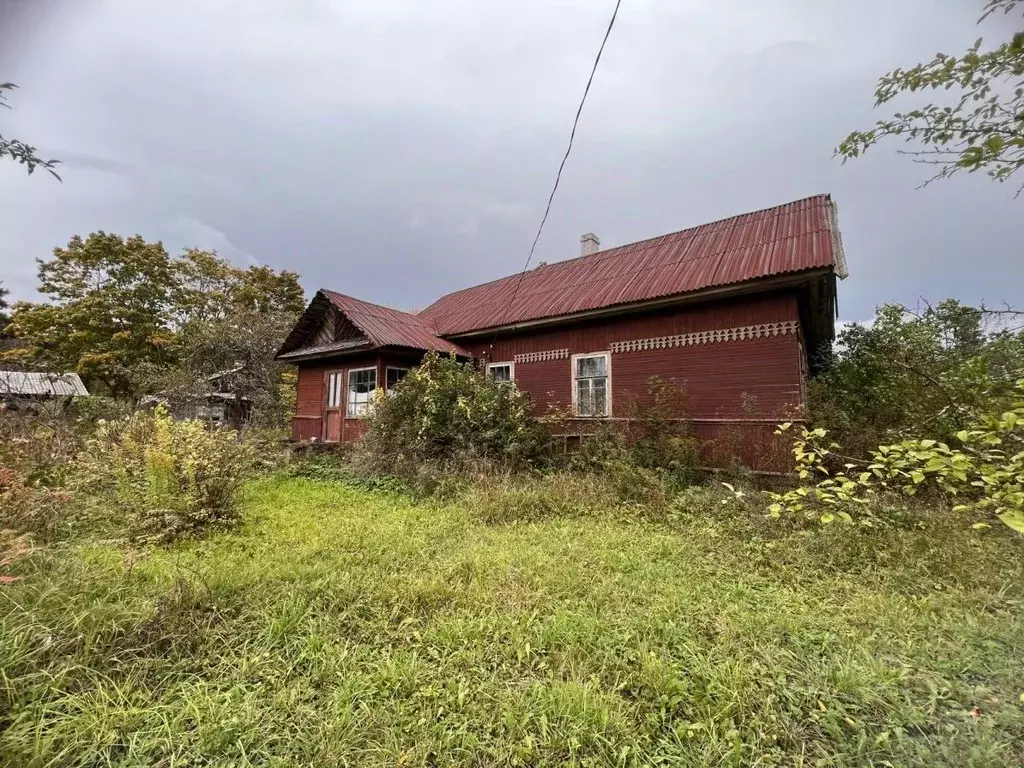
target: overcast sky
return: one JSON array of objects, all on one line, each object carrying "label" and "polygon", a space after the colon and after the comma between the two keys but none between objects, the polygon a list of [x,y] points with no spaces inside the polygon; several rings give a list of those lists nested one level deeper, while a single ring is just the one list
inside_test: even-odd
[{"label": "overcast sky", "polygon": [[[0,115],[0,135],[22,137],[62,162],[63,183],[0,164],[0,277],[20,299],[34,296],[35,262],[72,236],[100,229],[162,240],[173,253],[190,244],[214,249],[238,264],[263,263],[299,271],[308,294],[323,286],[403,309],[421,308],[445,292],[519,271],[529,249],[613,0],[74,0],[0,0],[0,80],[14,81],[13,110]],[[552,262],[578,255],[580,233],[594,230],[605,248],[825,191],[836,199],[851,275],[839,288],[842,319],[867,319],[877,303],[955,296],[971,301],[1024,303],[1024,198],[979,174],[916,188],[929,174],[886,144],[845,167],[831,154],[846,132],[871,125],[874,83],[883,71],[929,59],[936,51],[962,52],[980,33],[997,40],[1018,17],[975,27],[981,0],[623,0],[536,258]]]}]

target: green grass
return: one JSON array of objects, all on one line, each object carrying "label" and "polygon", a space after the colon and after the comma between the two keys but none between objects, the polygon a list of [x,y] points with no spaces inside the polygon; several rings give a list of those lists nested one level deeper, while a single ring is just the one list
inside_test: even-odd
[{"label": "green grass", "polygon": [[662,523],[603,516],[502,525],[482,524],[470,508],[415,506],[402,498],[307,480],[271,479],[248,486],[244,530],[144,555],[94,543],[41,553],[16,564],[23,581],[0,589],[0,766],[610,765],[771,766],[1019,766],[1024,764],[1024,546],[1002,531],[971,532],[966,521],[870,531],[833,528],[820,534],[768,525],[754,517],[693,514]]}]

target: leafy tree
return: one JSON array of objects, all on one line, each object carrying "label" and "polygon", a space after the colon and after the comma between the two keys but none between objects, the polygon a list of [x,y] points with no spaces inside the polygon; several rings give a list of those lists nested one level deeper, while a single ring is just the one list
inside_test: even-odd
[{"label": "leafy tree", "polygon": [[305,307],[305,296],[297,273],[286,270],[278,272],[267,266],[251,266],[244,269],[235,267],[214,252],[191,248],[185,250],[174,263],[177,279],[175,298],[178,325],[183,327],[191,322],[220,320],[231,315],[248,312],[271,314],[281,312],[297,317]]},{"label": "leafy tree", "polygon": [[39,261],[40,292],[50,298],[49,304],[18,303],[9,329],[25,346],[0,354],[0,359],[54,370],[75,371],[113,396],[133,398],[156,389],[195,394],[208,390],[210,375],[242,364],[246,366],[246,376],[239,376],[240,393],[273,411],[287,398],[284,370],[269,361],[305,304],[297,273],[260,266],[238,268],[211,252],[188,248],[180,257],[170,257],[161,243],[148,243],[139,235],[128,238],[97,231],[84,239],[76,236],[49,261]]},{"label": "leafy tree", "polygon": [[[55,160],[45,160],[36,155],[36,148],[20,140],[5,138],[0,134],[0,158],[6,157],[25,166],[30,176],[37,166],[43,168],[60,182],[60,177],[53,168],[61,161]],[[10,82],[0,83],[0,107],[10,109],[4,92],[16,89],[16,85]]]},{"label": "leafy tree", "polygon": [[817,426],[825,428],[850,453],[863,456],[883,442],[922,433],[945,440],[984,413],[995,412],[1009,401],[1016,380],[1024,375],[1024,332],[992,329],[986,312],[948,299],[914,314],[898,304],[880,307],[871,325],[851,325],[842,331],[827,371],[812,382],[810,391],[811,419]]},{"label": "leafy tree", "polygon": [[267,266],[235,267],[214,253],[189,248],[174,263],[177,276],[176,303],[176,350],[179,362],[159,383],[159,388],[172,396],[188,398],[210,391],[210,376],[239,367],[226,383],[232,392],[251,401],[254,420],[261,425],[279,425],[287,421],[294,406],[295,375],[292,368],[274,362],[273,357],[305,307],[305,296],[296,273],[285,270],[278,272]]},{"label": "leafy tree", "polygon": [[56,248],[51,261],[38,260],[39,291],[51,300],[44,304],[17,303],[8,331],[27,345],[4,354],[46,369],[78,372],[91,383],[100,383],[111,396],[133,397],[141,393],[156,371],[172,363],[173,331],[168,322],[175,278],[170,258],[161,243],[147,243],[140,235],[127,238],[99,231],[84,239],[75,235],[65,248]]},{"label": "leafy tree", "polygon": [[[1024,165],[1024,31],[1017,31],[1006,41],[991,50],[981,51],[981,37],[960,57],[940,53],[931,61],[906,70],[896,69],[880,78],[876,91],[876,107],[888,103],[901,94],[923,90],[947,90],[956,92],[959,97],[946,104],[931,103],[878,122],[873,129],[851,132],[835,151],[846,160],[857,157],[885,137],[898,137],[925,145],[923,150],[901,152],[920,162],[937,165],[938,171],[929,181],[949,177],[959,171],[973,172],[984,168],[994,180],[1005,181]],[[1013,14],[1021,0],[987,0],[981,20],[995,13]]]},{"label": "leafy tree", "polygon": [[275,362],[273,358],[297,319],[297,314],[283,311],[257,312],[249,310],[233,310],[216,318],[191,321],[181,330],[176,341],[177,364],[160,381],[158,387],[165,395],[182,400],[198,396],[211,391],[211,377],[229,372],[221,382],[226,390],[240,398],[246,398],[251,402],[253,422],[262,426],[281,426],[287,423],[294,409],[295,391],[295,374],[292,367]]}]

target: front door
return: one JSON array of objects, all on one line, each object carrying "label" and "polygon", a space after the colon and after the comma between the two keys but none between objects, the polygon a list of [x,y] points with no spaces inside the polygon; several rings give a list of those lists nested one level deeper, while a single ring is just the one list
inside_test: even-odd
[{"label": "front door", "polygon": [[344,371],[340,369],[325,372],[325,386],[323,432],[322,438],[323,442],[339,442],[341,438],[341,431],[344,403]]}]

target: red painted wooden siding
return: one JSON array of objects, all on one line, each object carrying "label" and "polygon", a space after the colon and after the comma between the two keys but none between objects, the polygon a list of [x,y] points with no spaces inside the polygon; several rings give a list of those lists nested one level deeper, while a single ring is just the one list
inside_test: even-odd
[{"label": "red painted wooden siding", "polygon": [[[690,416],[694,418],[767,418],[790,413],[803,402],[800,343],[796,333],[771,337],[718,342],[689,346],[611,354],[612,417],[627,417],[629,404],[648,401],[648,379],[655,375],[665,379],[675,379],[686,388]],[[566,349],[572,354],[606,351],[616,342],[785,321],[798,320],[795,294],[781,294],[710,304],[706,307],[606,320],[593,324],[538,332],[496,341],[492,347],[488,341],[462,343],[474,356],[496,362],[512,361],[516,354]],[[540,413],[550,406],[568,407],[571,402],[571,358],[557,360],[515,363],[515,377],[521,389],[530,392]]]},{"label": "red painted wooden siding", "polygon": [[[799,334],[790,334],[611,354],[612,418],[616,422],[629,416],[633,404],[649,402],[648,381],[652,375],[675,380],[685,388],[688,413],[695,435],[705,443],[705,460],[716,465],[728,464],[733,456],[756,468],[784,472],[790,465],[787,446],[773,435],[776,421],[799,416],[804,399],[802,354]],[[494,362],[512,361],[517,354],[568,349],[567,358],[514,364],[517,385],[532,396],[539,416],[551,407],[568,408],[571,404],[571,354],[608,351],[611,343],[799,319],[795,293],[776,293],[594,322],[521,334],[490,343],[490,339],[462,341],[462,345],[478,359]],[[300,363],[297,407],[293,435],[294,439],[322,439],[325,372],[377,365],[379,386],[384,386],[386,365],[413,366],[421,354],[394,355],[371,353],[332,362]],[[341,440],[358,439],[366,423],[358,419],[343,419]],[[577,420],[569,428],[580,435],[594,430],[594,420]]]},{"label": "red painted wooden siding", "polygon": [[[417,364],[423,355],[417,354],[394,354],[371,352],[329,361],[315,361],[299,363],[298,371],[296,410],[292,425],[292,439],[297,441],[324,440],[335,436],[325,434],[324,416],[326,408],[326,377],[329,372],[340,371],[347,386],[347,374],[350,369],[376,367],[378,388],[385,386],[386,366],[410,368]],[[342,417],[339,425],[330,425],[342,442],[358,440],[365,430],[365,420],[357,418]],[[346,407],[343,393],[342,415]]]}]

